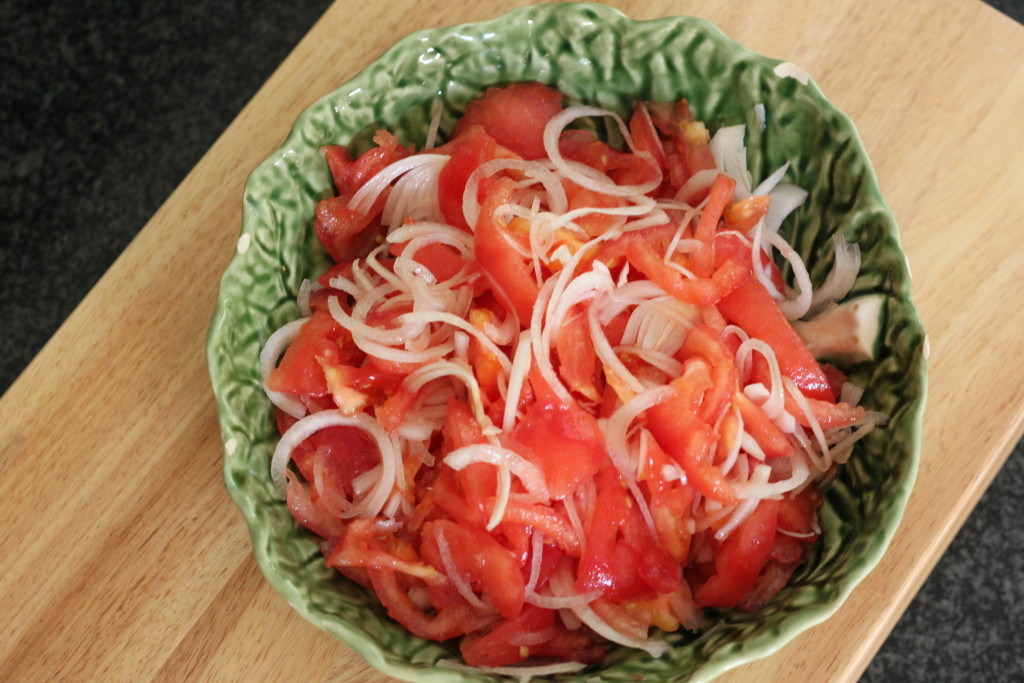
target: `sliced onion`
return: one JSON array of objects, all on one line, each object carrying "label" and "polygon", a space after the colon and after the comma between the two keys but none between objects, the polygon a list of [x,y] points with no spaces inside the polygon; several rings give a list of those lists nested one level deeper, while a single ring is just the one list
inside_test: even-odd
[{"label": "sliced onion", "polygon": [[259,361],[262,384],[264,391],[273,404],[291,416],[297,418],[303,417],[306,413],[305,405],[295,397],[287,393],[269,390],[266,384],[268,377],[275,368],[277,362],[287,348],[296,338],[302,325],[310,318],[306,317],[287,323],[277,330],[269,337],[260,354]]},{"label": "sliced onion", "polygon": [[624,197],[645,195],[659,186],[662,180],[660,168],[655,179],[640,185],[620,186],[606,176],[587,166],[566,160],[559,150],[559,138],[564,128],[571,122],[580,118],[593,116],[602,117],[608,116],[615,120],[631,148],[633,144],[627,128],[620,117],[613,112],[595,107],[585,106],[572,106],[565,109],[550,120],[546,126],[543,135],[545,151],[553,166],[568,179],[584,188],[607,195]]},{"label": "sliced onion", "polygon": [[475,229],[479,216],[480,206],[477,199],[480,181],[484,178],[502,171],[509,170],[517,171],[535,179],[542,184],[547,194],[547,204],[550,211],[557,214],[563,213],[567,210],[568,202],[562,185],[557,177],[540,163],[518,159],[491,159],[480,166],[468,177],[463,196],[463,212],[465,220],[471,229]]},{"label": "sliced onion", "polygon": [[847,243],[841,234],[837,233],[832,238],[834,249],[834,262],[832,267],[821,286],[812,296],[809,314],[814,315],[820,312],[830,305],[844,298],[853,287],[860,269],[861,262],[859,245],[855,243]]},{"label": "sliced onion", "polygon": [[508,384],[506,392],[502,428],[506,433],[511,432],[515,425],[519,402],[531,365],[532,356],[531,351],[530,334],[528,330],[523,330],[521,334],[514,355],[509,375]]},{"label": "sliced onion", "polygon": [[711,153],[715,159],[718,170],[733,178],[737,182],[734,191],[734,200],[739,201],[750,196],[751,183],[746,156],[746,149],[744,143],[745,125],[740,124],[719,128],[710,141],[708,146]]},{"label": "sliced onion", "polygon": [[815,465],[822,471],[828,470],[832,464],[831,452],[822,429],[809,404],[803,394],[787,376],[783,380],[785,388],[800,408],[810,427],[820,449],[821,461],[815,460]]},{"label": "sliced onion", "polygon": [[[631,648],[643,650],[654,657],[660,657],[672,647],[667,643],[659,640],[646,640],[642,641],[614,629],[587,605],[581,605],[568,609],[593,631],[608,640]],[[567,573],[565,565],[553,574],[549,581],[549,586],[554,594],[560,596],[568,596],[575,595],[572,577]]]},{"label": "sliced onion", "polygon": [[806,190],[790,184],[778,184],[770,194],[770,202],[768,212],[764,219],[765,223],[765,229],[772,232],[778,232],[784,219],[793,211],[803,204],[808,194]]},{"label": "sliced onion", "polygon": [[276,447],[271,460],[270,473],[273,481],[283,495],[285,488],[285,472],[293,450],[313,434],[328,427],[344,426],[357,428],[368,434],[377,445],[381,459],[379,477],[368,493],[345,513],[347,517],[361,516],[376,517],[396,485],[396,469],[401,466],[400,457],[394,443],[376,420],[365,414],[347,416],[335,411],[328,410],[309,415],[299,420],[283,434]]},{"label": "sliced onion", "polygon": [[448,542],[443,533],[441,526],[435,526],[433,530],[441,561],[446,574],[460,595],[473,607],[486,613],[494,610],[481,600],[475,593],[467,580],[456,567]]},{"label": "sliced onion", "polygon": [[428,129],[423,149],[428,150],[433,149],[435,145],[440,125],[441,117],[444,109],[442,101],[439,98],[432,106],[432,111],[431,120]]},{"label": "sliced onion", "polygon": [[549,501],[550,497],[543,474],[538,467],[512,450],[490,444],[473,444],[452,451],[444,459],[444,463],[453,469],[458,471],[473,463],[487,463],[497,467],[504,465],[519,479],[528,492],[540,501]]},{"label": "sliced onion", "polygon": [[[763,219],[755,226],[754,250],[761,239],[779,249],[780,253],[791,265],[797,282],[798,294],[794,299],[784,299],[779,302],[779,307],[789,320],[794,320],[805,316],[810,307],[813,293],[810,278],[802,259],[796,251],[777,233],[763,229],[764,221]],[[778,292],[771,280],[770,276],[766,273],[759,257],[755,253],[754,262],[754,272],[760,282],[768,288],[770,292]]]},{"label": "sliced onion", "polygon": [[767,195],[772,192],[781,181],[790,166],[790,162],[786,161],[782,166],[770,175],[751,191],[751,196]]},{"label": "sliced onion", "polygon": [[349,208],[358,213],[365,215],[370,211],[375,200],[390,184],[412,170],[424,167],[436,167],[437,173],[450,157],[446,155],[432,154],[417,154],[405,158],[391,164],[383,169],[371,178],[354,194],[349,202]]}]

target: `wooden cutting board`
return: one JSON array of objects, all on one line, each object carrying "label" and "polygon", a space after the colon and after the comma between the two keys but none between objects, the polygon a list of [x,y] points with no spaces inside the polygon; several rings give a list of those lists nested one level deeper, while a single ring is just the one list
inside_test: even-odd
[{"label": "wooden cutting board", "polygon": [[[0,616],[0,680],[383,680],[345,647],[300,619],[263,579],[252,557],[245,525],[223,489],[218,424],[203,351],[219,279],[237,240],[243,184],[249,171],[278,145],[302,108],[337,86],[412,29],[490,18],[520,3],[486,0],[394,1],[386,3],[336,3],[287,59],[0,401]],[[638,19],[686,13],[706,17],[754,51],[795,62],[813,74],[828,97],[856,120],[903,235],[915,276],[914,294],[931,339],[931,381],[920,475],[903,524],[887,556],[836,615],[770,657],[725,675],[724,681],[854,680],[861,673],[1015,443],[1024,425],[1024,362],[1019,341],[1024,325],[1024,211],[1024,156],[1019,152],[1024,93],[1024,28],[974,0],[892,3],[881,0],[742,2],[635,2],[611,3]]]}]

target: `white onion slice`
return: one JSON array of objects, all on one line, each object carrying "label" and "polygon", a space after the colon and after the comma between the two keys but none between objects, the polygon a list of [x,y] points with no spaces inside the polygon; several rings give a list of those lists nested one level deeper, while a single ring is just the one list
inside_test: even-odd
[{"label": "white onion slice", "polygon": [[558,142],[563,129],[571,122],[577,119],[590,116],[603,117],[611,117],[619,126],[628,145],[633,148],[632,139],[627,128],[621,118],[613,112],[601,108],[586,106],[572,106],[565,109],[550,120],[546,126],[543,135],[545,151],[554,167],[568,179],[584,188],[607,195],[625,197],[644,195],[660,186],[662,180],[660,170],[652,180],[640,185],[618,185],[609,178],[589,167],[566,160],[560,152]]},{"label": "white onion slice", "polygon": [[746,149],[744,145],[745,125],[741,124],[719,128],[709,142],[709,150],[716,161],[717,169],[736,180],[734,191],[734,200],[739,201],[750,196],[751,183],[746,156]]},{"label": "white onion slice", "polygon": [[772,192],[782,179],[790,166],[790,162],[786,161],[782,166],[770,175],[751,191],[752,196],[766,195]]},{"label": "white onion slice", "polygon": [[449,545],[440,526],[434,526],[434,534],[440,557],[445,573],[460,595],[473,607],[486,613],[494,610],[480,599],[472,589],[469,582],[456,567]]},{"label": "white onion slice", "polygon": [[[648,640],[642,641],[614,629],[586,604],[570,608],[571,612],[596,633],[608,640],[629,647],[642,650],[654,657],[660,657],[672,647],[668,643],[658,640]],[[568,575],[564,566],[554,573],[548,582],[553,593],[560,596],[566,596],[575,595],[572,578]]]},{"label": "white onion slice", "polygon": [[[790,299],[783,299],[779,301],[779,307],[789,320],[795,320],[806,315],[810,307],[813,294],[812,286],[808,272],[799,254],[778,233],[764,229],[764,218],[755,227],[754,241],[755,245],[762,239],[767,243],[779,249],[781,255],[791,264],[797,284],[798,292],[797,297]],[[755,252],[754,261],[754,272],[760,282],[773,293],[778,291],[775,287],[761,263],[760,257]]]},{"label": "white onion slice", "polygon": [[283,496],[285,488],[285,473],[292,451],[301,443],[315,433],[325,428],[340,426],[354,427],[367,433],[377,445],[381,459],[379,477],[371,490],[345,513],[349,517],[357,516],[374,517],[379,513],[395,486],[397,468],[401,466],[399,454],[391,438],[374,418],[362,413],[349,417],[335,411],[327,410],[309,415],[299,420],[283,434],[276,447],[271,460],[270,470],[271,478]]},{"label": "white onion slice", "polygon": [[535,677],[551,676],[564,673],[574,673],[584,669],[587,664],[576,662],[567,662],[534,666],[472,667],[456,660],[440,659],[437,664],[442,667],[469,672],[493,673],[497,675],[518,678],[519,683],[528,683]]},{"label": "white onion slice", "polygon": [[769,195],[770,199],[769,209],[764,219],[766,231],[778,232],[783,221],[790,213],[803,204],[808,194],[806,190],[790,184],[778,184]]},{"label": "white onion slice", "polygon": [[528,492],[540,501],[549,501],[550,497],[543,474],[538,467],[510,449],[490,444],[473,444],[452,451],[444,459],[444,463],[453,469],[458,471],[472,464],[481,462],[493,465],[497,467],[504,465],[519,479]]},{"label": "white onion slice", "polygon": [[463,211],[464,217],[471,230],[474,230],[479,217],[480,205],[477,199],[480,181],[484,178],[502,171],[509,170],[517,171],[537,180],[545,188],[548,208],[552,213],[561,214],[567,210],[568,202],[562,185],[557,177],[540,163],[518,159],[493,159],[486,162],[476,169],[467,180],[463,196]]},{"label": "white onion slice", "polygon": [[814,315],[821,312],[826,307],[844,298],[853,287],[860,269],[861,262],[859,245],[855,243],[847,243],[841,234],[837,233],[831,238],[834,246],[834,263],[825,280],[812,297],[809,314]]},{"label": "white onion slice", "polygon": [[273,391],[268,388],[266,384],[267,379],[276,366],[278,360],[290,344],[295,340],[301,327],[309,318],[305,317],[287,323],[270,335],[259,356],[259,363],[263,389],[268,397],[274,405],[293,417],[300,418],[306,414],[305,405],[294,396],[284,392]]},{"label": "white onion slice", "polygon": [[808,422],[819,447],[821,460],[816,460],[815,465],[822,471],[828,470],[832,464],[831,451],[819,422],[812,412],[809,404],[803,394],[787,376],[783,380],[785,388],[800,408]]},{"label": "white onion slice", "polygon": [[377,197],[393,182],[412,170],[424,167],[436,167],[436,173],[449,159],[448,155],[430,154],[417,154],[405,158],[391,164],[383,169],[371,178],[354,194],[349,202],[349,208],[364,215],[368,213]]}]

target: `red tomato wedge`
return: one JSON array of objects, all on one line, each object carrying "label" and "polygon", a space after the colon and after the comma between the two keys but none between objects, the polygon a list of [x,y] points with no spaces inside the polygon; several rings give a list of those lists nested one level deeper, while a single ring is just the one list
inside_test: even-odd
[{"label": "red tomato wedge", "polygon": [[546,156],[543,140],[543,131],[549,120],[562,111],[563,96],[559,91],[536,82],[513,84],[504,88],[489,88],[482,98],[471,101],[454,131],[454,136],[458,136],[473,126],[480,126],[501,145],[526,159],[538,159]]}]

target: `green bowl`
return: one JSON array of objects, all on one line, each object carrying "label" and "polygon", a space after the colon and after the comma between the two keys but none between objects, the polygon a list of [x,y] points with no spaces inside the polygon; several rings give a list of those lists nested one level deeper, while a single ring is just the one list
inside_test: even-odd
[{"label": "green bowl", "polygon": [[[608,7],[591,4],[554,4],[521,8],[487,22],[414,32],[341,87],[314,103],[299,117],[283,146],[252,172],[245,189],[242,232],[236,252],[223,277],[208,340],[208,362],[220,415],[226,486],[249,525],[255,555],[268,580],[303,617],[343,641],[375,667],[397,678],[420,681],[484,681],[493,677],[437,667],[438,660],[457,657],[457,650],[415,637],[390,619],[369,593],[326,567],[314,537],[297,526],[271,481],[268,466],[277,435],[271,405],[261,389],[257,359],[262,345],[274,329],[299,315],[294,302],[301,279],[318,275],[330,262],[315,240],[312,219],[317,201],[331,193],[331,178],[317,148],[327,143],[356,144],[378,125],[391,129],[404,143],[422,142],[437,102],[443,106],[441,131],[451,130],[467,102],[488,85],[533,79],[556,86],[570,98],[628,114],[635,100],[671,101],[687,96],[697,117],[714,130],[723,125],[747,124],[748,161],[755,183],[789,160],[787,180],[809,191],[808,202],[788,220],[783,230],[808,264],[816,285],[831,266],[831,236],[837,229],[862,248],[863,266],[852,295],[884,294],[881,349],[876,361],[845,368],[854,381],[868,388],[864,404],[891,416],[889,424],[866,437],[825,497],[821,541],[787,587],[755,615],[723,610],[709,613],[709,627],[697,635],[681,632],[666,636],[674,647],[659,660],[625,648],[614,649],[604,663],[556,680],[585,681],[599,673],[603,681],[664,681],[707,680],[730,668],[770,654],[800,632],[828,618],[881,558],[902,516],[918,468],[921,421],[926,391],[925,334],[910,298],[910,278],[894,218],[881,197],[874,172],[852,122],[827,101],[814,82],[776,75],[777,62],[742,48],[706,21],[685,17],[636,22]],[[764,129],[754,111],[763,103]]]}]

